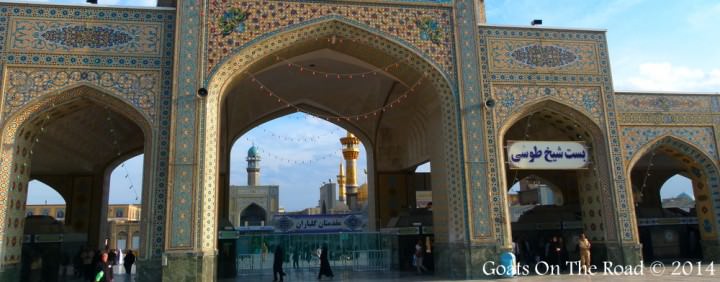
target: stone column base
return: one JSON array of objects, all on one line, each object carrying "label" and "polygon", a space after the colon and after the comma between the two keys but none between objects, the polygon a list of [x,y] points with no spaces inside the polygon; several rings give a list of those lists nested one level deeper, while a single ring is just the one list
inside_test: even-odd
[{"label": "stone column base", "polygon": [[638,243],[625,243],[621,245],[624,266],[625,265],[638,265],[643,260],[642,251],[642,245]]},{"label": "stone column base", "polygon": [[10,265],[2,266],[0,269],[0,281],[21,281],[21,269],[20,264],[12,264],[14,265]]},{"label": "stone column base", "polygon": [[168,264],[162,266],[162,281],[174,282],[177,281],[215,281],[216,273],[216,256],[212,255],[193,253],[166,253],[165,256]]},{"label": "stone column base", "polygon": [[158,281],[162,280],[162,267],[161,262],[162,262],[160,258],[152,258],[154,259],[142,260],[136,260],[136,281]]},{"label": "stone column base", "polygon": [[483,274],[483,265],[485,262],[492,261],[499,265],[499,249],[495,244],[481,245],[469,245],[462,243],[436,243],[434,248],[435,271],[437,276],[455,279],[496,278]]},{"label": "stone column base", "polygon": [[720,261],[720,241],[716,240],[701,240],[703,262],[714,262],[716,263]]},{"label": "stone column base", "polygon": [[614,265],[638,265],[642,259],[641,245],[633,243],[613,243],[599,242],[592,244],[591,253],[591,260],[593,265],[601,265],[606,261],[610,262]]}]

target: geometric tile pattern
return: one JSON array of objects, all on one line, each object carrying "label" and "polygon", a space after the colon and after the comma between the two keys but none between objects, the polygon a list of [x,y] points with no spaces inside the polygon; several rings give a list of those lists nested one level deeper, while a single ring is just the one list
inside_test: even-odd
[{"label": "geometric tile pattern", "polygon": [[60,67],[8,67],[5,72],[5,94],[2,117],[8,117],[32,100],[68,87],[72,87],[81,84],[90,84],[102,89],[110,90],[118,96],[123,98],[130,104],[134,105],[140,109],[154,122],[156,115],[155,99],[161,91],[161,74],[159,70],[136,70],[86,69]]},{"label": "geometric tile pattern", "polygon": [[626,163],[631,160],[638,150],[661,139],[662,137],[671,136],[695,146],[712,159],[716,161],[720,159],[715,142],[715,134],[712,127],[692,127],[688,126],[678,127],[646,126],[620,126],[621,137],[623,152],[623,158]]},{"label": "geometric tile pattern", "polygon": [[196,94],[200,84],[199,72],[203,68],[198,66],[200,53],[199,48],[201,40],[201,22],[200,15],[204,5],[198,5],[197,1],[183,0],[177,3],[177,16],[182,19],[182,24],[178,26],[179,41],[177,59],[177,69],[181,70],[175,78],[173,83],[175,88],[172,123],[174,130],[171,135],[172,145],[169,175],[171,180],[168,190],[168,194],[171,200],[168,204],[166,223],[169,229],[165,250],[192,250],[195,245],[195,235],[194,226],[200,224],[194,221],[197,217],[194,202],[199,198],[195,189],[197,176],[195,172],[196,166],[196,115]]},{"label": "geometric tile pattern", "polygon": [[[422,6],[374,3],[376,4],[345,2],[278,1],[243,0],[230,2],[211,0],[208,7],[206,22],[208,26],[207,69],[210,73],[231,55],[251,42],[278,33],[290,30],[299,24],[313,22],[318,20],[337,17],[372,30],[376,30],[387,37],[395,38],[408,42],[409,46],[430,58],[440,66],[442,70],[448,74],[454,73],[454,48],[452,32],[453,25],[451,8],[441,6]],[[241,24],[243,28],[235,32],[225,33],[220,25],[225,13],[234,7],[245,13],[246,17]],[[432,29],[437,36],[426,36],[421,27],[424,21],[433,22]]]},{"label": "geometric tile pattern", "polygon": [[600,87],[584,86],[523,85],[519,84],[495,84],[492,89],[493,95],[497,101],[495,109],[496,119],[495,123],[497,128],[503,126],[507,118],[514,113],[521,109],[523,105],[530,104],[550,98],[556,99],[566,104],[570,104],[577,110],[592,118],[598,124],[602,124],[602,109],[600,106]]},{"label": "geometric tile pattern", "polygon": [[[454,197],[462,196],[462,205],[465,215],[462,219],[462,230],[455,230],[456,236],[460,236],[459,232],[463,232],[466,241],[478,241],[491,242],[495,239],[503,240],[502,232],[497,229],[503,227],[502,221],[495,220],[492,215],[500,213],[499,207],[490,205],[490,187],[486,186],[490,165],[493,160],[485,149],[494,150],[493,143],[487,143],[483,135],[488,131],[492,132],[492,124],[483,116],[488,112],[483,109],[484,99],[490,95],[482,92],[484,85],[488,85],[486,76],[482,73],[477,63],[480,56],[477,35],[478,30],[475,5],[484,5],[471,0],[456,0],[454,4],[454,10],[457,23],[457,44],[459,52],[457,56],[459,88],[461,101],[459,114],[461,114],[463,130],[459,137],[463,140],[463,154],[457,160],[463,162],[465,178],[463,194]],[[456,229],[460,228],[459,224]]]},{"label": "geometric tile pattern", "polygon": [[624,93],[620,95],[616,95],[618,111],[625,112],[706,112],[712,112],[712,97],[708,95],[679,95],[657,94],[652,95]]}]

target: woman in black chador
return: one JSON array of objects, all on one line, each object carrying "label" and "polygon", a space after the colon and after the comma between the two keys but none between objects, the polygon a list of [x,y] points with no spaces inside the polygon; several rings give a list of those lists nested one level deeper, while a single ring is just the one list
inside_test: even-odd
[{"label": "woman in black chador", "polygon": [[318,280],[319,278],[320,280],[323,275],[330,277],[330,278],[334,277],[334,276],[330,267],[328,256],[329,256],[327,244],[324,244],[322,247],[320,257],[320,270],[318,276]]},{"label": "woman in black chador", "polygon": [[279,277],[279,281],[283,281],[283,277],[286,275],[284,271],[283,270],[284,252],[282,246],[278,244],[276,247],[274,255],[273,268],[273,272],[274,280],[272,281],[278,281],[278,275]]}]

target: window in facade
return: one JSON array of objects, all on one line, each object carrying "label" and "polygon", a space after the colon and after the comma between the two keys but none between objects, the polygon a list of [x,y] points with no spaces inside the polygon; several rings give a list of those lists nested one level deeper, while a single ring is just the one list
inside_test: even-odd
[{"label": "window in facade", "polygon": [[56,211],[56,218],[61,219],[65,217],[64,210],[60,209]]},{"label": "window in facade", "polygon": [[118,209],[120,208],[116,209],[115,213],[115,217],[119,218],[123,217],[124,213],[123,214],[123,209]]},{"label": "window in facade", "polygon": [[123,232],[122,232],[118,234],[118,235],[116,243],[116,247],[119,249],[123,249],[123,250],[127,248],[127,234]]},{"label": "window in facade", "polygon": [[132,237],[132,244],[130,247],[133,249],[139,249],[140,245],[140,237],[138,232],[135,232]]}]

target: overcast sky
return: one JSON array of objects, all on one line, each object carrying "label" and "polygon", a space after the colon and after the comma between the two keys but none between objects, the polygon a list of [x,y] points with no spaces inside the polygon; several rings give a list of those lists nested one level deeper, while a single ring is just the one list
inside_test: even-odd
[{"label": "overcast sky", "polygon": [[[502,25],[528,25],[532,19],[542,19],[545,27],[561,27],[606,29],[614,84],[616,91],[651,91],[720,92],[720,37],[717,30],[720,1],[622,0],[611,1],[537,0],[487,0],[486,5],[488,23]],[[290,211],[317,205],[320,184],[330,178],[334,181],[341,158],[338,138],[344,135],[344,131],[326,122],[296,114],[271,121],[254,129],[241,138],[232,149],[231,184],[242,185],[246,184],[245,163],[244,159],[248,148],[254,142],[261,150],[261,184],[280,184],[282,206]],[[126,166],[128,173],[122,168],[115,171],[111,181],[110,203],[135,203],[136,195],[129,187],[140,188],[142,156],[129,160]],[[35,182],[30,188],[28,203],[61,202],[59,196],[51,189]],[[668,181],[662,191],[663,197],[674,196],[690,187],[687,179],[676,177]],[[154,6],[156,1],[100,1],[102,5]],[[358,174],[364,183],[365,154],[363,150],[359,164]],[[69,3],[85,3],[77,0],[41,1],[42,2]]]}]

